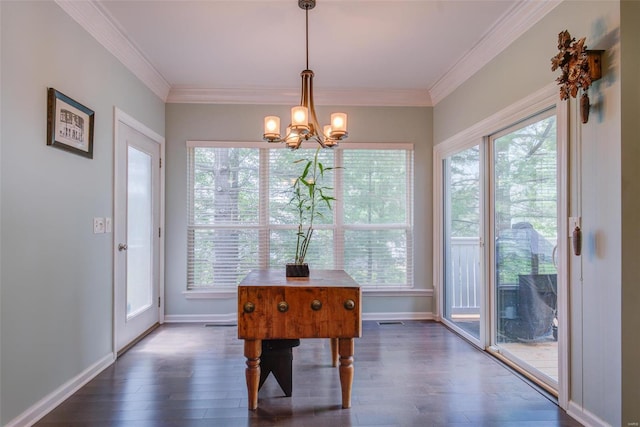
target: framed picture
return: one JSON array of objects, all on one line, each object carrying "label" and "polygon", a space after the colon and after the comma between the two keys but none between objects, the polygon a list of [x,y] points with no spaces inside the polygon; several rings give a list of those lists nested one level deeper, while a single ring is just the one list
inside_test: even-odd
[{"label": "framed picture", "polygon": [[84,106],[53,88],[48,88],[47,117],[47,145],[55,147],[92,159],[93,153],[94,111]]}]

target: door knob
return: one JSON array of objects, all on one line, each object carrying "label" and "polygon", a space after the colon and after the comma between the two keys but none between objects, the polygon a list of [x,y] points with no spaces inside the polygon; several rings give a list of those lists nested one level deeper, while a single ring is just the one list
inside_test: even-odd
[{"label": "door knob", "polygon": [[118,250],[121,251],[126,251],[128,248],[127,244],[120,243],[118,246]]}]

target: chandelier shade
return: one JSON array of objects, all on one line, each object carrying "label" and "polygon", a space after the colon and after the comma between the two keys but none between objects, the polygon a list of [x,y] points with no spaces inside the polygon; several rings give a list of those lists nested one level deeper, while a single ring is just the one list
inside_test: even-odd
[{"label": "chandelier shade", "polygon": [[298,0],[299,7],[305,11],[306,23],[306,69],[301,72],[301,98],[300,105],[291,108],[291,121],[283,137],[280,131],[280,118],[276,116],[266,116],[264,120],[264,128],[263,139],[271,143],[286,143],[289,148],[298,149],[304,140],[314,139],[324,148],[336,146],[339,141],[346,139],[348,135],[347,128],[347,114],[341,112],[331,113],[330,124],[320,127],[315,110],[313,94],[313,82],[314,72],[309,67],[308,10],[315,8],[316,0]]}]

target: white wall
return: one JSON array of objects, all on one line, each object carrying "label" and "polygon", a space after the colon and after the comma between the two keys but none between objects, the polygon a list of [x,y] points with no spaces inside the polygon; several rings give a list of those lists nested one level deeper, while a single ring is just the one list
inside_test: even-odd
[{"label": "white wall", "polygon": [[[113,217],[113,107],[117,106],[159,133],[164,135],[164,103],[151,92],[53,2],[13,2],[1,1],[1,110],[1,254],[0,325],[1,355],[0,360],[1,426],[11,422],[71,379],[112,354],[112,234],[92,234],[92,217]],[[46,87],[53,87],[95,111],[94,159],[90,160],[46,145]]]},{"label": "white wall", "polygon": [[[186,238],[187,216],[186,203],[187,193],[186,170],[187,162],[185,141],[190,140],[255,141],[261,139],[263,118],[269,114],[277,114],[284,118],[288,116],[290,106],[256,106],[181,104],[167,104],[166,115],[167,126],[166,169],[167,192],[166,199],[166,301],[165,312],[168,320],[184,320],[190,316],[195,320],[235,320],[237,315],[235,297],[223,299],[187,300],[183,294],[186,289]],[[339,107],[349,114],[349,139],[342,143],[346,146],[350,142],[409,142],[415,144],[415,288],[432,291],[432,249],[431,245],[432,225],[432,170],[432,108],[389,108]],[[433,309],[431,294],[415,297],[379,297],[365,296],[363,306],[364,315],[374,313],[389,313],[389,317],[398,317],[431,314]],[[328,118],[332,109],[328,107],[320,107],[318,111],[319,119]]]},{"label": "white wall", "polygon": [[[620,3],[611,1],[565,1],[452,94],[434,108],[434,142],[438,143],[554,81],[558,74],[550,71],[550,58],[557,54],[557,34],[566,29],[575,37],[587,36],[586,45],[592,49],[605,49],[603,79],[595,83],[589,91],[593,106],[589,123],[582,126],[578,121],[575,102],[571,102],[570,149],[572,156],[570,168],[570,215],[581,215],[583,221],[584,245],[582,257],[571,257],[570,314],[571,355],[570,388],[570,412],[587,422],[615,426],[638,420],[637,405],[622,416],[622,377],[635,372],[633,379],[636,388],[640,380],[636,370],[622,370],[621,313],[622,280],[621,265],[622,245],[621,208],[622,194],[626,191],[621,183],[620,33]],[[629,335],[640,326],[637,317],[629,316]],[[635,150],[630,149],[629,168],[640,159]],[[626,342],[624,352],[632,351],[637,356],[637,338],[634,345]],[[629,220],[637,219],[638,213],[629,209]],[[637,180],[637,172],[628,171]],[[637,48],[637,41],[629,50]]]}]

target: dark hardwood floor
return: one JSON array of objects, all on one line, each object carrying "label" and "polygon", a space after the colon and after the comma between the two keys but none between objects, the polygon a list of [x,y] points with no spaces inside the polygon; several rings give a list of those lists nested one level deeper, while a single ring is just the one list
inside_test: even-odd
[{"label": "dark hardwood floor", "polygon": [[165,324],[157,329],[121,357],[111,366],[37,423],[38,427],[82,426],[170,427],[217,426],[464,426],[515,426],[519,427],[580,426],[553,402],[491,357],[475,348],[439,323],[413,321],[402,324],[379,325],[375,322],[363,322],[363,337],[355,340],[355,372],[351,409],[341,409],[340,385],[337,369],[330,366],[329,340],[302,340],[300,346],[293,349],[293,397],[286,398],[271,375],[259,393],[259,409],[248,411],[244,371],[243,342],[237,339],[237,328],[232,326],[207,326],[200,324]]}]

